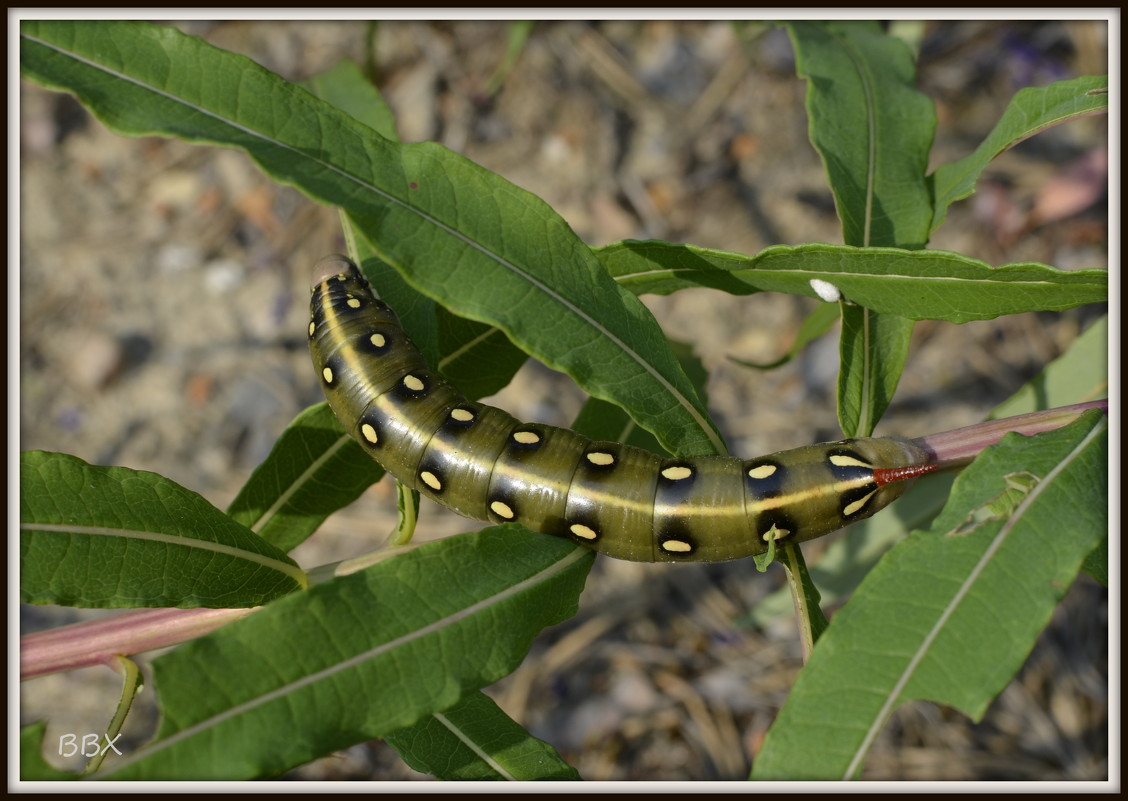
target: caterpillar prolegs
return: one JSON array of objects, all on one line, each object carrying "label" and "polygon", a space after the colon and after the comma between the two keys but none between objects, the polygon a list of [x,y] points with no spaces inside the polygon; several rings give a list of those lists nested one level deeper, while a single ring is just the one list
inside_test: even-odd
[{"label": "caterpillar prolegs", "polygon": [[665,458],[625,444],[592,441],[569,430],[519,421],[502,410],[468,400],[444,378],[429,370],[392,310],[376,297],[353,262],[338,256],[322,260],[312,293],[309,347],[328,402],[345,429],[395,478],[465,517],[496,522],[519,522],[534,530],[568,538],[612,557],[636,561],[723,561],[763,553],[770,538],[801,541],[819,537],[881,510],[905,491],[904,468],[928,463],[929,454],[909,441],[897,437],[854,439],[802,447],[750,460],[729,457]]}]

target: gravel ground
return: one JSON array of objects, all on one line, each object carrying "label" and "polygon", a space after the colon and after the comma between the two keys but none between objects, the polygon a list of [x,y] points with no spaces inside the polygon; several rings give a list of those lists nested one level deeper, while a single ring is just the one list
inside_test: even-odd
[{"label": "gravel ground", "polygon": [[[245,155],[152,138],[124,139],[108,132],[69,98],[20,83],[20,447],[66,451],[92,462],[158,471],[224,507],[294,414],[321,398],[304,348],[309,271],[319,256],[341,249],[337,214],[263,178]],[[505,50],[508,26],[492,22],[394,22],[377,26],[371,50],[379,85],[395,112],[403,141],[437,140],[547,200],[589,244],[652,237],[754,254],[768,245],[842,241],[821,165],[807,138],[803,83],[795,79],[791,46],[780,30],[716,22],[538,22],[516,66],[492,97],[486,87]],[[741,627],[740,618],[782,583],[779,574],[758,575],[751,564],[647,566],[600,559],[590,578],[579,617],[541,636],[524,666],[489,691],[509,714],[561,750],[587,779],[742,779],[800,666],[798,646],[787,622],[761,630]],[[863,774],[869,779],[1102,779],[1108,776],[1107,592],[1085,577],[1072,589],[1023,670],[978,724],[935,704],[905,706],[881,735]],[[769,362],[787,349],[812,301],[764,295],[736,299],[693,290],[647,301],[671,336],[692,343],[711,371],[710,400],[734,453],[750,455],[835,437],[833,337],[782,369],[752,376],[727,357]],[[998,158],[974,198],[957,205],[930,244],[996,263],[1032,260],[1067,268],[1107,266],[1107,118],[1097,116],[1052,129]],[[920,85],[939,107],[936,163],[964,156],[991,129],[1009,98],[1022,86],[1107,71],[1107,25],[1087,22],[947,22],[904,28],[921,39]],[[962,325],[919,324],[909,365],[881,431],[917,436],[976,422],[1064,350],[1100,309],[1030,315]],[[304,80],[347,56],[365,64],[368,29],[364,23],[190,22],[179,27],[251,58],[291,80]],[[20,688],[23,722],[48,716],[61,732],[83,714],[102,722],[119,690],[110,672],[91,670],[29,682]],[[294,554],[307,567],[370,550],[387,529],[393,498],[379,485]],[[580,406],[579,391],[531,364],[495,402],[523,419],[562,423]],[[419,779],[381,742],[357,746],[292,772],[295,779]],[[25,632],[89,617],[74,610],[24,607],[20,621]],[[463,521],[433,514],[420,536],[441,536],[468,528]],[[138,743],[152,730],[153,712],[142,707],[126,731]]]}]

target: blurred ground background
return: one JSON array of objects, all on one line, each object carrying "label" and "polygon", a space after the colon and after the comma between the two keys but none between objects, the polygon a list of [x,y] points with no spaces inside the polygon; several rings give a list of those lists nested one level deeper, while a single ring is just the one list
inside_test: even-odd
[{"label": "blurred ground background", "polygon": [[[304,344],[310,270],[319,256],[342,249],[336,213],[265,179],[242,153],[111,134],[70,98],[20,83],[20,448],[61,450],[94,462],[158,471],[224,507],[294,414],[321,399]],[[629,238],[656,238],[749,253],[773,244],[842,241],[822,167],[806,136],[805,84],[795,78],[792,49],[784,32],[750,22],[538,22],[513,69],[491,85],[513,27],[497,22],[195,22],[177,27],[255,60],[290,80],[304,80],[347,57],[369,67],[396,114],[403,141],[439,141],[547,200],[592,246]],[[489,691],[516,720],[556,746],[586,779],[743,779],[800,666],[799,646],[788,620],[753,630],[740,619],[783,582],[775,571],[760,576],[750,562],[716,565],[639,565],[600,559],[591,575],[579,617],[541,636],[524,666]],[[1058,611],[1023,671],[977,724],[948,709],[919,703],[898,711],[864,768],[868,779],[1102,779],[1108,776],[1107,591],[1083,576]],[[814,301],[770,295],[736,298],[697,290],[647,301],[671,336],[692,343],[711,371],[710,402],[734,453],[747,456],[838,437],[833,401],[836,342],[829,336],[785,368],[757,375],[730,363],[728,356],[767,363],[785,352]],[[1108,266],[1107,118],[1093,117],[1049,130],[1002,155],[929,243],[997,264],[1034,260],[1066,269]],[[1075,21],[896,23],[920,54],[919,87],[936,101],[939,119],[933,165],[965,156],[987,134],[1017,89],[1107,70],[1107,24]],[[918,324],[907,372],[879,432],[917,436],[976,422],[1057,356],[1103,309],[1024,315],[968,325]],[[120,689],[113,673],[94,669],[32,681],[21,687],[21,722],[49,717],[58,731],[74,731],[82,715],[103,727]],[[389,528],[395,498],[381,484],[294,554],[305,567],[370,551]],[[496,402],[521,418],[565,424],[583,399],[547,371],[532,364]],[[293,772],[293,779],[420,779],[381,741],[351,748]],[[91,616],[73,609],[23,608],[24,633]],[[474,525],[429,512],[420,536],[443,536]],[[126,730],[136,744],[150,733],[154,713],[143,707]]]}]

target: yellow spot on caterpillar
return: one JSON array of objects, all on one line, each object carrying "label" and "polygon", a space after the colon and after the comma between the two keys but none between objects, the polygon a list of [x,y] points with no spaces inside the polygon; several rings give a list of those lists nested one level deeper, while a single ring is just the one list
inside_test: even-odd
[{"label": "yellow spot on caterpillar", "polygon": [[490,505],[491,510],[500,517],[507,519],[514,519],[515,515],[514,511],[506,504],[500,501],[492,501]]},{"label": "yellow spot on caterpillar", "polygon": [[378,348],[383,348],[386,344],[386,338],[381,333],[374,333],[368,338],[372,345]]},{"label": "yellow spot on caterpillar", "polygon": [[325,382],[331,384],[334,380],[333,372],[330,367],[325,367],[322,372]]},{"label": "yellow spot on caterpillar", "polygon": [[688,553],[692,551],[692,545],[684,541],[670,539],[662,542],[661,545],[662,549],[671,553]]},{"label": "yellow spot on caterpillar", "polygon": [[371,424],[365,423],[361,426],[362,436],[370,443],[374,445],[377,444],[378,438],[375,428]]},{"label": "yellow spot on caterpillar", "polygon": [[[693,472],[692,468],[685,466],[674,466],[663,469],[660,474],[667,479],[676,481],[686,479],[692,476]],[[678,542],[676,541],[667,541],[670,542]]]},{"label": "yellow spot on caterpillar", "polygon": [[598,537],[597,532],[588,526],[581,524],[572,524],[570,527],[570,531],[576,536],[589,541],[595,541]]},{"label": "yellow spot on caterpillar", "polygon": [[346,303],[349,307],[355,309],[361,307],[361,301],[355,298],[356,297],[349,296]]},{"label": "yellow spot on caterpillar", "polygon": [[316,327],[315,323],[312,319],[309,324],[308,332],[310,337],[314,335]]},{"label": "yellow spot on caterpillar", "polygon": [[751,468],[748,471],[748,476],[751,478],[760,480],[768,478],[775,474],[777,471],[777,466],[772,464],[766,464]]},{"label": "yellow spot on caterpillar", "polygon": [[420,473],[420,477],[424,483],[428,485],[432,490],[438,491],[442,489],[442,484],[438,477],[428,471],[424,471]]},{"label": "yellow spot on caterpillar", "polygon": [[403,379],[403,385],[409,390],[417,392],[422,391],[425,387],[424,382],[414,375],[408,374]]},{"label": "yellow spot on caterpillar", "polygon": [[845,518],[853,515],[862,509],[866,505],[876,492],[876,488],[874,491],[869,493],[860,499],[849,504],[842,509],[842,514]]},{"label": "yellow spot on caterpillar", "polygon": [[459,408],[455,408],[450,413],[450,418],[460,422],[469,422],[475,419],[474,413],[469,410]]},{"label": "yellow spot on caterpillar", "polygon": [[871,465],[857,458],[842,454],[834,454],[829,457],[830,464],[839,467],[852,467],[871,468]]},{"label": "yellow spot on caterpillar", "polygon": [[615,457],[612,453],[600,451],[594,451],[586,455],[586,459],[592,464],[598,466],[608,466],[615,464]]},{"label": "yellow spot on caterpillar", "polygon": [[513,433],[512,438],[516,443],[523,444],[535,444],[541,441],[540,435],[535,432],[529,431],[518,431]]}]

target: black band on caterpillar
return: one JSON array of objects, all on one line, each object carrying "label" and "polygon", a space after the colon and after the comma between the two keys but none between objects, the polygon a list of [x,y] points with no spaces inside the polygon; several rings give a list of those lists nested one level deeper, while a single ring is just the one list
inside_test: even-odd
[{"label": "black band on caterpillar", "polygon": [[375,297],[358,268],[344,256],[332,256],[319,261],[311,299],[310,350],[328,402],[346,430],[395,478],[464,516],[497,522],[519,522],[535,530],[571,539],[613,557],[637,561],[725,561],[765,552],[768,537],[798,541],[815,538],[876,513],[902,494],[909,482],[883,482],[874,477],[929,462],[929,455],[909,441],[896,437],[855,439],[803,447],[750,460],[727,457],[668,459],[624,444],[592,441],[567,429],[520,422],[502,410],[471,402],[439,375],[430,371],[391,309]]}]

